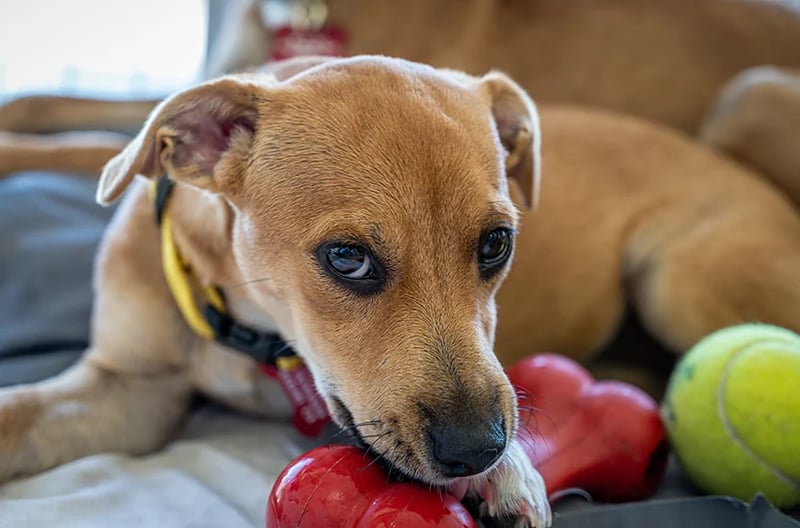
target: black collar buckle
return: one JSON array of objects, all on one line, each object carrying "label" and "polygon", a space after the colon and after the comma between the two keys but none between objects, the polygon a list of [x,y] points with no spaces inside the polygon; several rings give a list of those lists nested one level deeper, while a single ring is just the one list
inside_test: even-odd
[{"label": "black collar buckle", "polygon": [[295,355],[293,350],[278,334],[261,332],[238,323],[229,316],[221,312],[208,303],[203,310],[205,318],[214,331],[216,341],[223,345],[242,352],[262,365],[276,365],[278,358],[283,357],[291,357]]}]

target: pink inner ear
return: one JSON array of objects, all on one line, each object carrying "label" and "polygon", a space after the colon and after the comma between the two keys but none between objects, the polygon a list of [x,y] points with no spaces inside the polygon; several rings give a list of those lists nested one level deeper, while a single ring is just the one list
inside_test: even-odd
[{"label": "pink inner ear", "polygon": [[239,114],[233,115],[216,115],[204,112],[200,109],[194,109],[179,116],[174,124],[177,134],[174,151],[171,158],[173,164],[177,167],[185,166],[191,163],[196,165],[201,171],[210,175],[222,155],[229,147],[231,138],[236,131],[240,130],[252,135],[255,128],[254,120],[251,116]]},{"label": "pink inner ear", "polygon": [[493,109],[494,116],[499,136],[502,144],[505,149],[510,152],[514,150],[515,146],[515,141],[519,132],[520,121],[519,116],[512,108],[506,108],[505,105],[496,105]]}]

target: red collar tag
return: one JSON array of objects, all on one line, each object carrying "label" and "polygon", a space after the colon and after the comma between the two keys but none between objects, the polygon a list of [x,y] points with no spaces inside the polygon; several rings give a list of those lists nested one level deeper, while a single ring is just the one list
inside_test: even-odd
[{"label": "red collar tag", "polygon": [[316,55],[321,56],[341,56],[345,55],[346,34],[343,29],[335,26],[325,26],[318,29],[306,28],[300,28],[287,25],[275,30],[273,34],[271,60],[276,61],[302,56]]},{"label": "red collar tag", "polygon": [[330,420],[325,402],[316,390],[311,373],[305,364],[299,361],[292,365],[284,368],[271,365],[262,365],[261,369],[264,374],[272,378],[277,379],[286,395],[294,408],[293,423],[300,433],[308,437],[315,437],[319,435],[324,427]]}]

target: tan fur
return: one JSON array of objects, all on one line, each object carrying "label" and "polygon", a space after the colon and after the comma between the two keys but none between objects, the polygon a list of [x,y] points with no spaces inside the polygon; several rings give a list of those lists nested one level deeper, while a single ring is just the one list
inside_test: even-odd
[{"label": "tan fur", "polygon": [[746,70],[732,79],[724,88],[721,95],[703,123],[699,136],[702,141],[728,153],[759,170],[779,188],[800,205],[800,106],[800,69],[793,70],[770,67],[759,67]]},{"label": "tan fur", "polygon": [[682,352],[708,331],[742,320],[763,320],[797,329],[799,291],[796,287],[800,234],[797,213],[788,200],[755,173],[671,131],[630,118],[564,107],[541,107],[543,146],[543,198],[539,210],[523,217],[514,266],[498,296],[499,316],[497,351],[506,361],[529,354],[531,350],[554,350],[584,359],[603,348],[618,327],[627,298],[635,303],[648,329],[675,352]]},{"label": "tan fur", "polygon": [[[329,23],[347,30],[347,54],[379,53],[461,70],[476,75],[498,68],[513,76],[539,103],[581,103],[633,114],[695,134],[724,83],[751,66],[800,67],[800,10],[796,2],[769,0],[465,0],[409,0],[402,2],[378,2],[371,0],[326,0]],[[208,75],[216,75],[259,65],[268,58],[271,43],[255,1],[242,0],[239,8],[229,8],[229,17],[216,41]]]},{"label": "tan fur", "polygon": [[138,130],[146,116],[158,102],[157,100],[125,101],[123,105],[118,101],[87,98],[61,97],[39,95],[23,97],[9,101],[0,107],[0,130],[21,133],[33,133],[56,132],[75,130],[112,129],[125,132]]},{"label": "tan fur", "polygon": [[119,152],[129,140],[127,136],[110,134],[106,132],[67,132],[50,135],[27,134],[4,132],[0,130],[0,177],[22,171],[35,170],[67,171],[96,178],[105,163]]}]

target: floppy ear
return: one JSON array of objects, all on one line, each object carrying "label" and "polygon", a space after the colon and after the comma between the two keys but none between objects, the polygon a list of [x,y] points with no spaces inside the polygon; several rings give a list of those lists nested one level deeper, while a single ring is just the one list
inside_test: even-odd
[{"label": "floppy ear", "polygon": [[506,173],[510,181],[515,183],[520,191],[526,208],[534,208],[538,204],[540,185],[540,150],[541,138],[538,114],[534,103],[521,87],[502,73],[492,72],[481,78],[481,84],[489,95],[491,102],[491,109],[501,142],[507,152],[506,163]]},{"label": "floppy ear", "polygon": [[103,169],[96,195],[97,202],[107,205],[118,199],[137,174],[154,179],[166,173],[170,177],[217,193],[223,187],[222,175],[231,170],[221,170],[224,165],[245,159],[250,147],[258,115],[258,108],[266,93],[263,81],[275,77],[265,76],[261,84],[257,84],[258,75],[244,78],[228,77],[208,82],[170,97],[156,107],[140,132],[120,153],[109,161]]}]

